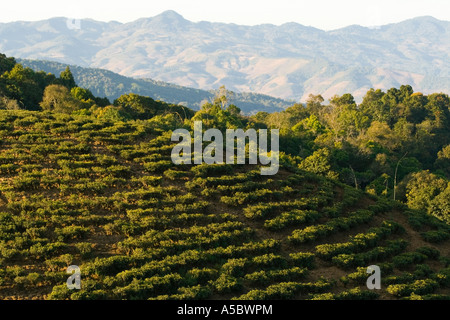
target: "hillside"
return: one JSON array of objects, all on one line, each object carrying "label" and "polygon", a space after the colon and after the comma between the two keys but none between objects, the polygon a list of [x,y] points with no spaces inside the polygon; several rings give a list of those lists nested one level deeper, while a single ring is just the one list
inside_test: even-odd
[{"label": "hillside", "polygon": [[[170,141],[171,129],[180,125],[171,114],[146,120],[116,122],[85,116],[49,112],[0,110],[0,229],[0,299],[317,299],[394,299],[422,297],[428,299],[450,298],[450,227],[423,213],[410,210],[401,204],[372,196],[338,182],[294,168],[285,160],[277,176],[260,177],[258,167],[248,165],[174,166],[170,159],[172,146]],[[378,264],[382,271],[382,290],[369,291],[365,286],[367,266]],[[68,265],[78,265],[81,270],[82,290],[69,291],[66,286]]]},{"label": "hillside", "polygon": [[[106,97],[111,101],[113,101],[123,94],[127,94],[131,92],[142,95],[151,97],[156,100],[160,100],[169,103],[183,105],[192,109],[196,110],[200,109],[201,105],[204,101],[212,101],[217,92],[214,89],[209,91],[184,87],[160,81],[156,81],[151,79],[141,79],[126,77],[107,70],[94,68],[84,68],[74,65],[70,65],[75,80],[81,87],[89,89],[96,97]],[[265,95],[253,93],[235,93],[230,102],[236,104],[245,114],[253,114],[260,111],[271,112],[281,111],[294,104],[285,100]],[[36,71],[45,71],[56,75],[61,73],[68,65],[52,61],[33,60],[25,59],[17,59],[17,62]]]},{"label": "hillside", "polygon": [[80,20],[80,29],[68,29],[66,17],[33,22],[16,22],[0,24],[0,52],[21,58],[53,60],[80,66],[106,69],[122,75],[138,78],[149,78],[194,88],[207,90],[225,85],[229,89],[236,92],[254,92],[281,98],[304,102],[309,94],[320,94],[327,99],[336,94],[352,93],[358,102],[370,88],[386,89],[408,83],[417,91],[425,93],[450,91],[450,68],[449,64],[450,22],[437,20],[431,17],[421,17],[375,28],[351,26],[337,30],[325,31],[295,23],[288,23],[278,26],[266,24],[255,26],[215,23],[204,21],[196,23],[187,20],[172,10],[154,17],[144,18],[128,23]]}]

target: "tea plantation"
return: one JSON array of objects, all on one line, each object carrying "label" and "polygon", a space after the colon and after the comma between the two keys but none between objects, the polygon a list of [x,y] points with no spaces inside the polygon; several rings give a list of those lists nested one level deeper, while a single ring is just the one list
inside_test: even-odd
[{"label": "tea plantation", "polygon": [[[261,176],[258,165],[174,165],[171,160],[171,123],[173,115],[162,116],[148,120],[108,121],[80,115],[20,110],[0,110],[0,299],[259,299],[336,299],[450,299],[450,226],[424,213],[411,210],[401,203],[379,198],[333,180],[303,171],[283,163],[277,176]],[[366,287],[367,269],[371,264],[381,267],[382,290],[370,290]],[[81,290],[68,290],[66,268],[71,265],[79,265],[81,273]]]}]

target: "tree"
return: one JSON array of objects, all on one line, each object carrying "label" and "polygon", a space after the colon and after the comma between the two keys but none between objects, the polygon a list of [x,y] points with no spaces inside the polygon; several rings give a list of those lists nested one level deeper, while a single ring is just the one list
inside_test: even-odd
[{"label": "tree", "polygon": [[389,111],[390,116],[388,122],[391,127],[396,123],[398,119],[404,112],[404,108],[405,108],[403,104],[406,98],[408,98],[413,92],[412,86],[406,85],[408,86],[401,86],[400,89],[394,88],[389,89],[386,93],[381,99],[383,103]]},{"label": "tree", "polygon": [[10,98],[4,96],[0,96],[0,109],[13,110],[17,110],[21,109],[19,104],[16,100],[12,99],[8,99]]},{"label": "tree", "polygon": [[428,95],[428,104],[424,107],[429,111],[429,116],[435,123],[435,127],[441,129],[447,129],[445,133],[448,134],[448,129],[450,126],[450,97],[446,94],[438,93]]},{"label": "tree", "polygon": [[72,73],[68,65],[64,71],[60,73],[59,81],[59,85],[60,84],[68,88],[69,89],[76,87],[76,84]]},{"label": "tree", "polygon": [[382,98],[382,102],[391,106],[396,106],[399,102],[400,104],[400,94],[401,96],[400,90],[399,90],[396,88],[390,88]]},{"label": "tree", "polygon": [[331,171],[331,167],[329,159],[330,159],[330,153],[327,148],[323,148],[316,151],[310,156],[303,160],[299,166],[300,169],[307,171],[325,176],[332,178],[337,178],[337,174],[335,172]]},{"label": "tree", "polygon": [[210,128],[215,128],[221,130],[243,128],[244,126],[243,118],[240,114],[240,109],[231,104],[228,108],[223,109],[220,104],[213,104],[206,102],[198,112],[192,117],[192,121],[202,121],[205,129]]},{"label": "tree", "polygon": [[439,151],[437,155],[437,159],[434,165],[436,169],[442,170],[442,172],[448,177],[446,178],[450,178],[450,145],[446,145],[448,146],[443,147],[441,151]]},{"label": "tree", "polygon": [[105,107],[109,105],[111,105],[111,104],[108,98],[106,97],[101,98],[99,97],[95,97],[94,100],[96,104],[97,105],[101,107]]},{"label": "tree", "polygon": [[156,115],[160,109],[161,105],[156,102],[152,98],[145,96],[138,95],[133,93],[122,95],[114,101],[114,105],[122,107],[126,113],[130,114],[133,118],[142,119],[148,119]]},{"label": "tree", "polygon": [[354,98],[351,94],[347,93],[341,96],[337,95],[333,96],[330,100],[331,105],[337,107],[347,105],[351,105],[355,104],[355,102]]},{"label": "tree", "polygon": [[[370,141],[376,142],[381,148],[390,152],[393,152],[400,147],[399,141],[394,133],[386,122],[373,121],[363,137],[366,145]],[[382,151],[381,149],[376,151]]]},{"label": "tree", "polygon": [[387,196],[389,193],[389,183],[390,177],[387,173],[383,173],[371,182],[366,188],[366,192],[370,193],[371,194],[381,196],[379,195]]},{"label": "tree", "polygon": [[258,122],[266,122],[267,116],[268,118],[269,114],[268,112],[260,111],[251,117],[253,118],[253,119]]},{"label": "tree", "polygon": [[232,115],[235,115],[236,116],[241,114],[241,109],[236,106],[237,105],[232,104],[228,106],[226,110]]},{"label": "tree", "polygon": [[448,146],[443,147],[441,151],[438,152],[438,159],[446,160],[450,160],[450,145],[446,145]]},{"label": "tree", "polygon": [[410,123],[405,119],[407,118],[400,118],[394,126],[393,130],[395,135],[395,140],[402,145],[406,146],[416,142],[414,142],[414,137],[415,131],[416,129],[414,124]]},{"label": "tree", "polygon": [[309,132],[313,135],[311,136],[316,136],[325,132],[325,126],[321,123],[316,115],[312,114],[307,118],[306,118],[299,122],[294,126],[292,128],[293,131],[304,130]]},{"label": "tree", "polygon": [[122,107],[118,107],[111,105],[108,106],[100,108],[96,108],[92,115],[96,116],[99,119],[110,120],[114,122],[125,121],[130,120],[131,118],[123,109]]},{"label": "tree", "polygon": [[68,88],[64,86],[60,85],[50,85],[45,89],[42,102],[40,104],[42,110],[47,111],[52,111],[64,113],[71,113],[86,106],[80,101],[72,96]]},{"label": "tree", "polygon": [[410,208],[420,210],[427,210],[432,200],[441,193],[448,187],[448,183],[446,180],[435,175],[426,170],[427,171],[422,171],[412,174],[406,186],[406,193],[407,203]]},{"label": "tree", "polygon": [[79,87],[75,87],[71,88],[70,92],[73,97],[81,101],[87,102],[91,101],[92,103],[96,102],[94,100],[95,98],[91,91],[87,89]]},{"label": "tree", "polygon": [[36,81],[36,74],[31,68],[25,68],[20,64],[16,64],[10,71],[6,71],[1,77],[3,82],[2,89],[4,95],[11,99],[17,100],[21,104],[28,110],[38,110],[39,101],[41,101],[43,90]]},{"label": "tree", "polygon": [[417,92],[406,96],[403,103],[404,107],[402,111],[402,116],[406,117],[407,121],[411,123],[418,124],[422,122],[427,117],[428,113],[427,109],[425,107],[428,102],[428,97],[419,92]]},{"label": "tree", "polygon": [[[129,94],[124,94],[114,101],[114,106],[119,107],[133,119],[139,119],[143,120],[150,119],[157,115],[169,114],[173,114],[182,120],[191,118],[194,115],[194,111],[181,105],[173,105],[160,101],[156,101],[150,97],[138,95],[138,94],[131,93]],[[96,101],[101,100],[97,98]]]},{"label": "tree", "polygon": [[301,121],[308,117],[309,117],[309,113],[305,107],[301,104],[294,104],[294,105],[280,112],[275,112],[271,114],[270,113],[266,119],[266,122],[269,127],[273,127],[282,130],[284,129],[289,130]]},{"label": "tree", "polygon": [[234,96],[233,92],[226,89],[225,85],[222,85],[216,92],[216,93],[213,100],[213,104],[219,106],[223,109],[225,109],[230,101]]},{"label": "tree", "polygon": [[381,89],[375,90],[372,87],[366,94],[362,102],[359,107],[362,113],[366,116],[373,121],[387,122],[389,123],[391,116],[389,106],[382,100],[385,94]]},{"label": "tree", "polygon": [[445,222],[450,225],[450,183],[449,183],[446,189],[434,198],[434,199],[430,201],[430,204],[428,209],[428,213]]},{"label": "tree", "polygon": [[306,107],[309,113],[313,114],[319,117],[322,115],[322,110],[323,108],[322,103],[324,102],[324,98],[320,95],[316,95],[310,94],[308,98],[306,103]]},{"label": "tree", "polygon": [[357,108],[354,98],[351,94],[345,94],[341,96],[336,95],[330,99],[330,107],[324,117],[326,122],[334,133],[336,138],[340,138],[342,140],[344,138],[356,137],[362,129],[367,127],[369,123],[368,117],[361,113]]},{"label": "tree", "polygon": [[34,76],[35,81],[41,89],[42,93],[48,85],[55,84],[55,83],[57,79],[55,75],[51,73],[47,73],[43,71],[37,71],[39,72],[35,72],[35,78]]},{"label": "tree", "polygon": [[413,88],[409,85],[403,85],[400,87],[399,94],[400,102],[404,101],[406,99],[414,93],[414,92]]},{"label": "tree", "polygon": [[6,55],[0,53],[0,75],[1,75],[5,72],[11,71],[15,65],[16,63],[15,59],[12,57],[6,57]]}]

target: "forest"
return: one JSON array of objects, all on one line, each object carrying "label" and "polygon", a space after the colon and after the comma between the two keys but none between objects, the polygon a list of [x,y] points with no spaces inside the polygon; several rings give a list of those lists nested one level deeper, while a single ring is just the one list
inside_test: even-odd
[{"label": "forest", "polygon": [[[388,90],[370,89],[359,105],[350,94],[332,97],[327,103],[320,95],[310,95],[306,104],[296,104],[280,112],[244,116],[238,106],[227,103],[232,93],[222,86],[214,99],[193,110],[129,92],[112,102],[76,85],[69,67],[58,76],[25,68],[13,58],[0,54],[0,291],[0,297],[16,299],[216,299],[450,299],[450,274],[448,250],[450,235],[450,98],[446,93],[423,94],[406,85]],[[193,130],[193,121],[203,121],[203,128],[280,129],[280,172],[272,177],[260,177],[258,165],[174,165],[170,160],[172,131],[179,128]],[[380,265],[384,275],[382,292],[366,290],[366,267],[374,263]],[[65,284],[65,269],[72,263],[81,267],[83,286],[81,291],[70,291]]]}]

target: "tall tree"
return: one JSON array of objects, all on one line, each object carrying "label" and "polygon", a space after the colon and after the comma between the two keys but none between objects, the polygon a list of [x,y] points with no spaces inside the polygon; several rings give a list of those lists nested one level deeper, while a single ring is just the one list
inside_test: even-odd
[{"label": "tall tree", "polygon": [[219,106],[223,109],[225,109],[228,105],[233,97],[234,97],[234,93],[233,92],[226,89],[225,85],[222,85],[216,92],[215,96],[213,100],[213,104]]},{"label": "tall tree", "polygon": [[423,171],[412,174],[411,178],[407,184],[406,189],[406,194],[407,202],[410,207],[414,209],[421,210],[425,210],[429,207],[430,203],[434,198],[447,189],[448,185],[448,181],[435,175],[431,173],[427,170],[428,171]]},{"label": "tall tree", "polygon": [[3,94],[9,98],[16,100],[27,109],[32,110],[37,110],[42,97],[43,88],[40,87],[36,81],[36,74],[31,68],[25,68],[20,64],[16,64],[10,71],[6,71],[1,77],[6,85]]},{"label": "tall tree", "polygon": [[307,100],[306,105],[307,110],[312,114],[317,115],[315,116],[320,117],[322,116],[323,108],[322,103],[324,102],[324,98],[320,95],[316,95],[310,94]]},{"label": "tall tree", "polygon": [[362,113],[366,115],[372,121],[378,121],[385,122],[389,123],[391,117],[390,112],[389,106],[382,100],[385,94],[381,89],[374,90],[373,88],[368,91],[364,97],[362,102],[359,107]]},{"label": "tall tree", "polygon": [[122,108],[129,114],[134,118],[147,119],[155,116],[160,109],[161,106],[150,97],[143,96],[132,93],[128,94],[124,94],[114,101],[114,105]]},{"label": "tall tree", "polygon": [[76,84],[72,73],[68,65],[65,70],[60,73],[60,84],[68,88],[69,89],[76,87]]},{"label": "tall tree", "polygon": [[4,54],[0,53],[0,75],[1,75],[5,72],[10,71],[12,70],[16,63],[15,59],[12,57],[7,57]]},{"label": "tall tree", "polygon": [[60,85],[50,85],[45,89],[42,102],[40,104],[42,110],[47,111],[52,111],[64,113],[70,113],[84,107],[83,103],[77,99],[72,96],[68,88],[64,86]]}]

